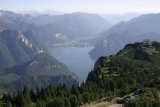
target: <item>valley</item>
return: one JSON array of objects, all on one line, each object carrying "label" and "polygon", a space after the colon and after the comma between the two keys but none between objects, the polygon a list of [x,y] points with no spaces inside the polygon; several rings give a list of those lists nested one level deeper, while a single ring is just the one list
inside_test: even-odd
[{"label": "valley", "polygon": [[[0,10],[1,15],[0,16],[0,45],[0,72],[1,76],[0,77],[3,82],[0,85],[0,95],[4,92],[9,92],[15,90],[22,90],[24,86],[31,88],[42,87],[46,86],[51,83],[57,85],[60,83],[64,83],[69,86],[71,86],[74,84],[78,85],[80,83],[85,81],[88,74],[91,70],[93,66],[94,62],[90,58],[88,53],[93,47],[97,37],[99,33],[105,29],[108,29],[111,25],[108,21],[101,17],[97,15],[88,13],[77,13],[54,15],[50,15],[44,14],[36,16],[33,16],[29,14],[21,14],[10,11]],[[95,20],[97,21],[95,24]]]},{"label": "valley", "polygon": [[[62,83],[56,86],[51,84],[46,87],[40,89],[42,90],[37,89],[35,93],[31,90],[24,88],[22,92],[18,92],[15,96],[14,92],[10,94],[10,98],[8,93],[8,95],[4,94],[1,100],[1,102],[9,101],[5,103],[7,104],[11,103],[13,104],[22,106],[23,105],[34,107],[38,105],[48,107],[52,107],[56,106],[61,107],[79,107],[77,106],[84,107],[122,107],[122,105],[125,107],[137,107],[136,104],[138,104],[142,107],[145,105],[150,105],[149,107],[159,107],[159,93],[160,95],[159,86],[159,78],[160,72],[159,74],[160,46],[160,42],[143,41],[145,42],[139,42],[132,44],[128,44],[120,51],[116,55],[108,56],[103,56],[99,58],[96,62],[92,71],[88,75],[85,83],[83,83],[80,85],[73,85],[69,88],[67,85]],[[24,102],[19,101],[19,99],[24,100]],[[150,80],[147,79],[150,78]],[[40,75],[42,74],[37,74]],[[45,97],[44,95],[45,92]]]},{"label": "valley", "polygon": [[[30,0],[24,1],[13,0],[13,2],[6,0],[0,2],[0,107],[160,107],[160,16],[159,7],[157,7],[156,11],[153,11],[160,2],[157,1],[156,4],[149,0],[145,2],[136,0],[128,2],[127,0],[111,1],[102,0],[102,1],[95,0],[91,2],[79,0],[75,1],[68,0],[67,2],[62,0],[61,5],[54,5],[60,1],[51,1],[45,2],[40,0],[34,2]],[[37,10],[32,9],[38,7],[42,8]],[[141,5],[141,7],[135,6],[137,3]],[[154,4],[152,9],[148,7]],[[52,8],[59,8],[57,11]],[[142,6],[143,2],[146,6]],[[49,8],[53,10],[46,10]],[[132,10],[137,9],[135,12]]]},{"label": "valley", "polygon": [[91,51],[94,47],[93,42],[89,42],[98,37],[95,36],[91,36],[89,37],[85,37],[79,38],[62,43],[54,44],[51,46],[49,46],[49,48],[51,55],[58,59],[58,60],[62,62],[68,67],[71,72],[73,72],[79,76],[80,82],[84,82],[86,79],[88,74],[93,68],[93,66],[95,62],[91,59],[89,55],[89,51]]}]

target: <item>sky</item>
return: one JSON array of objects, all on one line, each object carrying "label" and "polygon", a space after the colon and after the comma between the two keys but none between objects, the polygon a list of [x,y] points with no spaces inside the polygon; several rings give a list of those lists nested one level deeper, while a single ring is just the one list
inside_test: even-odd
[{"label": "sky", "polygon": [[131,12],[148,13],[159,13],[160,11],[160,0],[0,0],[0,9],[6,10],[17,11],[21,11],[40,10],[53,10],[63,12],[81,12],[98,13],[106,13],[110,14],[117,13],[127,13]]}]

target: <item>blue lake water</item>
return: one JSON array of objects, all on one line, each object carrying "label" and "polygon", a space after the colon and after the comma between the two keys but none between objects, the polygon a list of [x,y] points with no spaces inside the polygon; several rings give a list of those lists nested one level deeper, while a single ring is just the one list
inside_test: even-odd
[{"label": "blue lake water", "polygon": [[90,72],[94,65],[94,63],[92,59],[90,59],[90,55],[89,57],[88,52],[92,49],[94,48],[92,47],[85,47],[81,48],[77,47],[61,47],[56,48],[54,47],[51,52],[54,57],[65,64],[69,69],[72,72],[76,73],[79,77],[81,81],[85,81],[88,74]]}]

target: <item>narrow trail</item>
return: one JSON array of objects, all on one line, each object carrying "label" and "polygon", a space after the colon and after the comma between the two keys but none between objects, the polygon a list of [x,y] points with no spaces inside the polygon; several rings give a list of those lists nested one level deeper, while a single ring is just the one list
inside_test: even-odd
[{"label": "narrow trail", "polygon": [[79,107],[122,107],[122,104],[119,104],[115,103],[115,100],[118,98],[116,98],[110,102],[104,100],[106,98],[101,99],[100,101],[96,101],[89,104],[85,104],[85,105]]}]

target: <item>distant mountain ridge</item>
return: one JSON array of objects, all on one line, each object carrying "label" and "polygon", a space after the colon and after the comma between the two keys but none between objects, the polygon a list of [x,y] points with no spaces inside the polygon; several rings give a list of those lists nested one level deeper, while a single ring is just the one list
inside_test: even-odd
[{"label": "distant mountain ridge", "polygon": [[19,30],[23,32],[29,30],[36,31],[39,39],[43,40],[42,41],[51,45],[55,43],[61,43],[71,40],[83,37],[87,37],[94,36],[103,31],[111,27],[111,24],[106,20],[102,17],[94,14],[82,13],[63,14],[61,15],[52,15],[44,14],[37,16],[33,16],[29,14],[24,14],[26,15],[19,14],[9,11],[5,11],[1,10],[0,21],[0,25],[2,25],[2,27],[6,27],[13,30]]},{"label": "distant mountain ridge", "polygon": [[[71,40],[83,37],[90,37],[96,35],[104,30],[108,29],[111,25],[110,23],[103,18],[97,15],[84,13],[73,13],[73,14],[55,15],[52,16],[48,15],[42,15],[38,17],[36,17],[31,20],[29,20],[29,23],[31,23],[37,26],[41,26],[37,28],[40,32],[39,34],[42,39],[45,40],[50,43],[59,41],[64,41]],[[46,37],[42,34],[47,34]]]},{"label": "distant mountain ridge", "polygon": [[114,24],[114,25],[119,23],[122,22],[128,21],[132,19],[141,15],[141,13],[134,13],[130,12],[132,13],[118,14],[100,14],[100,15],[113,24]]},{"label": "distant mountain ridge", "polygon": [[148,39],[158,41],[160,40],[160,29],[159,31],[160,25],[160,14],[150,14],[146,15],[143,15],[126,22],[123,22],[119,24],[114,26],[108,30],[104,31],[106,32],[101,33],[101,37],[100,37],[96,46],[91,52],[90,50],[90,54],[93,59],[97,59],[99,57],[103,55],[109,55],[114,54],[124,47],[126,44],[131,43],[143,41],[143,40]]}]

